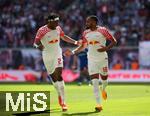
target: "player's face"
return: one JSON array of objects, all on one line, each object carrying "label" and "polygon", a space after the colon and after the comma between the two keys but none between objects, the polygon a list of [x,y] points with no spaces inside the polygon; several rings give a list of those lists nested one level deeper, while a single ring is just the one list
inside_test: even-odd
[{"label": "player's face", "polygon": [[92,22],[90,18],[87,18],[86,21],[86,28],[91,28],[92,24]]},{"label": "player's face", "polygon": [[54,28],[55,30],[58,25],[58,21],[51,21],[48,23],[49,27],[53,30]]}]

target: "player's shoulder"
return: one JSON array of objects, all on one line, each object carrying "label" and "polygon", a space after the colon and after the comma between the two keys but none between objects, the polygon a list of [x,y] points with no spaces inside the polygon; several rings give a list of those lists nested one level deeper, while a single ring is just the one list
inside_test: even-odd
[{"label": "player's shoulder", "polygon": [[62,27],[58,25],[56,28],[59,29]]},{"label": "player's shoulder", "polygon": [[44,25],[40,27],[39,30],[43,30],[43,29],[47,28],[47,25]]},{"label": "player's shoulder", "polygon": [[38,32],[45,34],[45,33],[49,32],[49,27],[48,29],[47,25],[43,25],[45,26],[41,26],[38,30]]},{"label": "player's shoulder", "polygon": [[47,30],[47,25],[43,25],[45,26],[41,26],[38,30],[39,31],[43,31]]},{"label": "player's shoulder", "polygon": [[90,29],[86,29],[83,31],[83,35],[85,35],[90,32],[92,31]]},{"label": "player's shoulder", "polygon": [[61,25],[60,27],[59,24],[56,28],[56,30],[62,31]]},{"label": "player's shoulder", "polygon": [[107,28],[103,26],[97,26],[97,30],[107,30]]}]

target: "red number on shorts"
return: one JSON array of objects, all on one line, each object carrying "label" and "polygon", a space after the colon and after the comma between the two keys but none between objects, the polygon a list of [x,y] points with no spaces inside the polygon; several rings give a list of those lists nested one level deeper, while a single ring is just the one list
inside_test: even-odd
[{"label": "red number on shorts", "polygon": [[58,64],[61,64],[61,58],[58,58]]},{"label": "red number on shorts", "polygon": [[103,72],[108,72],[108,68],[107,67],[103,67]]}]

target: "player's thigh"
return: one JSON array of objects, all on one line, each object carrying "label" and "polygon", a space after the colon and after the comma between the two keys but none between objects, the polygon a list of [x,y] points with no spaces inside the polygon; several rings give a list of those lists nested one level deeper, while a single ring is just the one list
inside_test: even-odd
[{"label": "player's thigh", "polygon": [[99,72],[101,76],[107,76],[108,74],[108,59],[104,59],[100,61],[99,66],[99,71],[101,72]]},{"label": "player's thigh", "polygon": [[49,74],[55,73],[54,72],[57,64],[57,60],[54,58],[49,58],[49,56],[45,56],[47,55],[43,56],[43,61],[45,66],[48,73]]},{"label": "player's thigh", "polygon": [[59,57],[58,56],[56,60],[57,60],[56,68],[59,67],[63,67],[63,59],[61,55]]},{"label": "player's thigh", "polygon": [[98,62],[88,62],[88,67],[89,75],[92,75],[100,73],[99,72],[99,67]]}]

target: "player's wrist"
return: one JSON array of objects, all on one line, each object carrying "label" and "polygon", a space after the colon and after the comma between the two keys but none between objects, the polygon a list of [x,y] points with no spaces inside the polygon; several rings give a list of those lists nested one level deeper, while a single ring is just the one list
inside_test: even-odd
[{"label": "player's wrist", "polygon": [[75,41],[74,44],[77,45],[78,43],[78,41]]},{"label": "player's wrist", "polygon": [[35,43],[32,45],[36,48],[37,48],[39,47],[40,46]]},{"label": "player's wrist", "polygon": [[72,50],[72,54],[74,55],[75,54],[75,50]]}]

